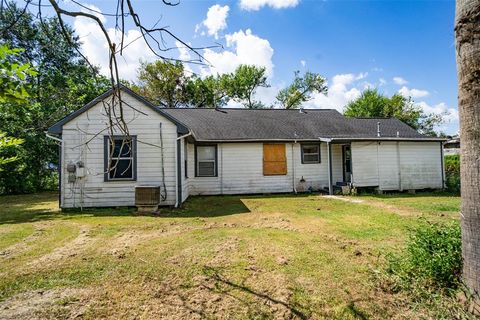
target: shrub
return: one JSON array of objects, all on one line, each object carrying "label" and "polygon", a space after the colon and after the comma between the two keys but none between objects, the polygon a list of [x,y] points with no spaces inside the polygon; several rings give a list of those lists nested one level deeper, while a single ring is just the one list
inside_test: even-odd
[{"label": "shrub", "polygon": [[460,155],[447,155],[444,157],[445,163],[445,182],[447,191],[455,193],[460,193]]},{"label": "shrub", "polygon": [[400,254],[390,256],[387,271],[397,279],[399,287],[432,290],[441,290],[447,293],[458,288],[460,281],[462,267],[461,250],[461,233],[459,223],[455,221],[447,224],[424,224],[414,229],[409,238],[405,251]]}]

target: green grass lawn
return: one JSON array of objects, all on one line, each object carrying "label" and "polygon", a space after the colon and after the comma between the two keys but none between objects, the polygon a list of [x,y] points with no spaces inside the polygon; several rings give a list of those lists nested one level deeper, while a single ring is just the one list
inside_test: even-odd
[{"label": "green grass lawn", "polygon": [[418,302],[411,301],[406,293],[392,293],[380,289],[374,275],[381,267],[386,253],[402,248],[409,229],[424,221],[444,221],[458,218],[460,198],[439,194],[365,196],[341,200],[313,195],[191,197],[180,210],[163,209],[160,216],[136,216],[134,209],[98,209],[62,212],[57,209],[57,194],[43,194],[0,197],[0,319],[63,318],[95,318],[250,319],[282,319],[286,318],[315,319],[402,319],[438,317],[442,310],[432,310]]}]

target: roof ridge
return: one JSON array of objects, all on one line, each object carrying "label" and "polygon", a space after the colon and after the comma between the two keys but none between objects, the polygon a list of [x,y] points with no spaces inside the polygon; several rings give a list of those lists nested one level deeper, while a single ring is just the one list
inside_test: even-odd
[{"label": "roof ridge", "polygon": [[[167,107],[155,106],[158,108],[164,110],[218,110],[231,110],[252,111],[293,111],[300,112],[300,109],[290,109],[270,108],[254,108],[256,109],[250,108],[199,108],[193,107],[177,108]],[[323,109],[325,108],[302,108],[303,111],[335,111],[339,112],[339,111],[333,108]]]}]

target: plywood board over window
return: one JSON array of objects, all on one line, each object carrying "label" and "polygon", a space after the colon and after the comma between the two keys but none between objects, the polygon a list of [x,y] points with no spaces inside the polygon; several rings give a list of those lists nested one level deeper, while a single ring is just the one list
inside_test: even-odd
[{"label": "plywood board over window", "polygon": [[286,148],[285,144],[263,144],[263,173],[265,176],[278,175],[286,175],[287,172]]}]

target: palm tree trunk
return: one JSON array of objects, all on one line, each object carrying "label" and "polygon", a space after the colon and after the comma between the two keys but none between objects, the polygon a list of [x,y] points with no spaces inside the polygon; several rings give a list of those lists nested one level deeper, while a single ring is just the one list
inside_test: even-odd
[{"label": "palm tree trunk", "polygon": [[456,5],[455,33],[456,41],[458,85],[458,104],[460,116],[461,154],[461,195],[462,199],[461,212],[462,242],[463,270],[463,280],[470,291],[477,299],[480,292],[480,0],[457,0]]}]

